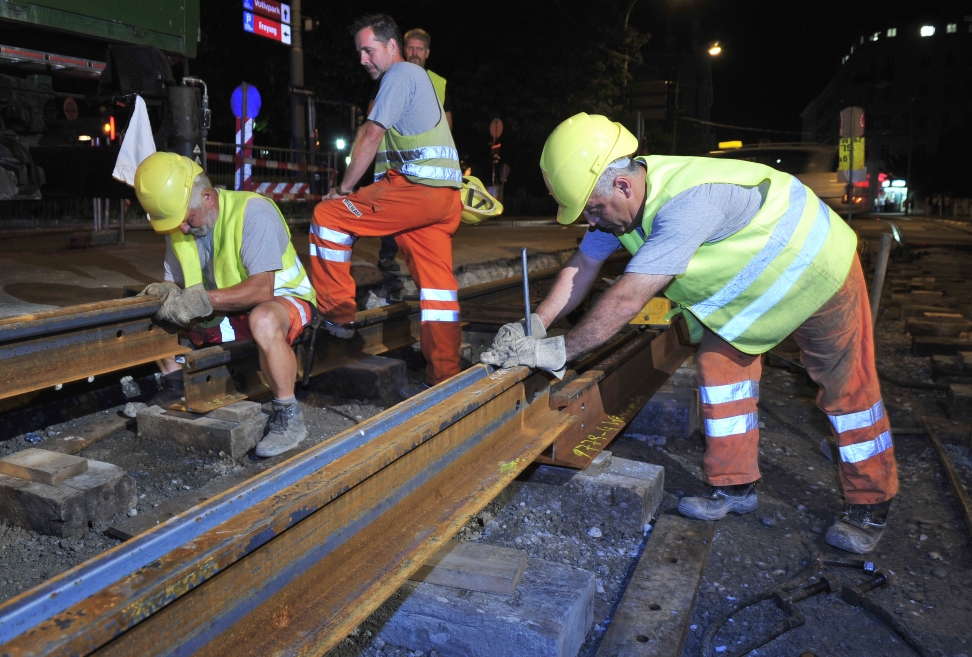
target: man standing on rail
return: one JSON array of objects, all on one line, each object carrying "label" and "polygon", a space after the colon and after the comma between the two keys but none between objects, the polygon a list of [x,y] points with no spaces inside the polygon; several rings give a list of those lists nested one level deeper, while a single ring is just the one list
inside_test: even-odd
[{"label": "man standing on rail", "polygon": [[[450,132],[453,128],[453,120],[450,101],[446,93],[447,80],[436,73],[426,68],[426,63],[430,53],[431,37],[428,32],[420,28],[415,28],[405,33],[404,38],[406,60],[425,69],[431,81],[439,102],[443,107]],[[397,244],[392,236],[382,236],[378,267],[384,271],[395,272],[401,271],[395,258],[398,250]],[[368,114],[371,114],[381,83],[377,83],[368,104]]]},{"label": "man standing on rail", "polygon": [[[297,446],[308,435],[295,395],[297,360],[290,345],[311,319],[315,293],[291,243],[289,228],[275,203],[252,192],[216,190],[200,167],[188,158],[172,153],[156,152],[140,163],[135,175],[135,192],[155,231],[166,236],[164,283],[152,283],[141,293],[164,296],[157,318],[189,329],[188,336],[197,348],[252,337],[257,346],[261,370],[274,395],[264,437],[255,448],[257,456],[270,457]],[[158,362],[165,378],[164,390],[173,402],[183,395],[181,366],[171,357]]]},{"label": "man standing on rail", "polygon": [[[532,318],[532,338],[525,337],[522,323],[504,326],[482,361],[507,367],[519,364],[559,372],[569,361],[602,344],[627,325],[652,297],[662,291],[682,312],[699,347],[696,361],[707,440],[703,463],[709,486],[702,496],[682,498],[678,508],[685,517],[718,520],[728,512],[747,513],[758,507],[754,483],[759,479],[757,403],[762,354],[793,333],[809,376],[821,387],[816,403],[828,415],[839,449],[839,476],[845,493],[845,510],[824,537],[831,546],[857,553],[871,552],[883,534],[892,499],[898,491],[896,460],[876,372],[870,310],[853,231],[796,178],[756,163],[704,158],[659,156],[633,157],[638,141],[628,130],[604,117],[580,113],[558,126],[546,141],[540,164],[547,185],[559,205],[558,222],[569,225],[582,214],[591,227]],[[545,329],[579,305],[597,279],[603,261],[621,245],[633,254],[625,273],[567,335],[547,339]]]},{"label": "man standing on rail", "polygon": [[[457,287],[452,264],[452,238],[460,222],[462,207],[459,191],[462,183],[458,157],[441,105],[428,75],[420,66],[404,61],[399,28],[389,15],[366,15],[354,23],[351,30],[361,62],[372,79],[382,80],[375,104],[357,135],[345,177],[315,209],[310,232],[311,276],[326,329],[335,336],[349,338],[354,334],[355,284],[351,274],[351,248],[357,237],[394,235],[420,293],[422,351],[427,361],[427,385],[438,383],[458,373],[461,336]],[[353,188],[368,169],[375,158],[375,183],[354,192]]]}]

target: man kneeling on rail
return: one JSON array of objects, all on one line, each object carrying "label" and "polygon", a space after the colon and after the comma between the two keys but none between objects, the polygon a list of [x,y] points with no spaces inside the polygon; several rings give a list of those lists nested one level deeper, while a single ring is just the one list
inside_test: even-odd
[{"label": "man kneeling on rail", "polygon": [[[795,177],[759,164],[721,159],[659,156],[633,157],[639,143],[627,129],[603,116],[578,114],[557,127],[545,143],[540,165],[547,185],[559,205],[558,222],[569,225],[582,214],[590,227],[577,252],[564,267],[531,321],[532,337],[526,337],[522,323],[504,326],[482,361],[507,367],[521,364],[558,373],[569,361],[599,346],[628,324],[655,294],[662,292],[679,307],[699,345],[697,367],[706,438],[703,464],[709,487],[701,496],[682,498],[677,509],[685,516],[709,521],[757,509],[759,427],[757,405],[762,355],[793,333],[809,376],[819,385],[818,406],[828,415],[839,450],[839,475],[846,501],[843,513],[826,533],[825,540],[834,547],[858,553],[871,552],[882,535],[898,481],[889,420],[883,408],[875,365],[871,318],[854,232]],[[622,245],[633,255],[625,273],[567,335],[548,339],[544,330],[578,306],[596,281],[603,261]]]},{"label": "man kneeling on rail", "polygon": [[[156,232],[166,236],[165,282],[150,284],[141,294],[162,295],[163,301],[156,318],[188,329],[188,337],[197,348],[252,337],[257,346],[261,370],[273,393],[273,411],[268,420],[264,437],[255,448],[257,456],[270,457],[297,446],[308,434],[295,395],[297,360],[290,346],[311,320],[316,295],[291,243],[289,228],[275,203],[252,192],[216,190],[200,167],[187,157],[160,152],[147,157],[136,170],[135,191]],[[159,361],[171,403],[183,395],[181,368],[172,357]]]}]

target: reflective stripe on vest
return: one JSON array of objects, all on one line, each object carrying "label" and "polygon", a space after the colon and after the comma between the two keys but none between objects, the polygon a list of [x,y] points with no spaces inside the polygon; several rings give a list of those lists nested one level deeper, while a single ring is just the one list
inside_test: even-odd
[{"label": "reflective stripe on vest", "polygon": [[379,151],[376,155],[376,163],[388,163],[392,162],[401,164],[428,159],[459,159],[457,150],[453,147],[431,146],[408,150],[398,151]]},{"label": "reflective stripe on vest", "polygon": [[752,398],[758,398],[759,394],[759,385],[757,381],[751,380],[748,380],[737,383],[717,386],[700,386],[701,403],[712,404],[719,404],[732,402]]},{"label": "reflective stripe on vest", "polygon": [[356,238],[348,234],[344,233],[321,226],[311,224],[310,232],[319,238],[343,246],[351,246],[355,243]]},{"label": "reflective stripe on vest", "polygon": [[841,460],[848,463],[856,463],[878,455],[882,453],[893,446],[893,443],[890,431],[886,431],[873,440],[855,444],[842,446],[839,449]]},{"label": "reflective stripe on vest", "polygon": [[705,419],[705,429],[707,437],[723,437],[745,433],[758,427],[758,415],[755,411],[747,414],[718,419]]},{"label": "reflective stripe on vest", "polygon": [[837,433],[842,433],[853,430],[867,428],[872,426],[885,416],[882,400],[880,400],[869,409],[863,411],[841,415],[829,415],[830,422]]},{"label": "reflective stripe on vest", "polygon": [[421,322],[459,322],[459,312],[451,310],[429,309],[423,309],[421,312]]},{"label": "reflective stripe on vest", "polygon": [[[275,285],[274,296],[287,296],[307,294],[311,290],[311,285],[309,279],[300,262],[297,261],[294,266],[286,270],[282,270],[275,272],[274,285]],[[287,286],[289,282],[300,280],[296,285]]]},{"label": "reflective stripe on vest", "polygon": [[422,288],[420,291],[420,301],[458,302],[457,290]]},{"label": "reflective stripe on vest", "polygon": [[309,244],[309,252],[312,257],[317,257],[327,261],[336,262],[350,262],[352,254],[351,250],[343,250],[331,249],[324,247],[319,247],[313,244]]}]

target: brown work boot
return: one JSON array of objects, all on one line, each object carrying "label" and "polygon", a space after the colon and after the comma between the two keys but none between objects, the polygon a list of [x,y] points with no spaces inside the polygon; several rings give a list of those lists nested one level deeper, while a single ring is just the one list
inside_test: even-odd
[{"label": "brown work boot", "polygon": [[842,515],[826,532],[825,541],[830,545],[839,549],[858,554],[867,554],[873,550],[883,535],[891,505],[891,499],[887,501],[871,505],[846,504]]},{"label": "brown work boot", "polygon": [[710,485],[701,496],[693,497],[683,497],[679,502],[678,511],[681,515],[691,518],[702,520],[719,520],[730,512],[742,514],[754,511],[758,505],[757,495],[755,491],[755,482],[747,484],[715,487]]}]

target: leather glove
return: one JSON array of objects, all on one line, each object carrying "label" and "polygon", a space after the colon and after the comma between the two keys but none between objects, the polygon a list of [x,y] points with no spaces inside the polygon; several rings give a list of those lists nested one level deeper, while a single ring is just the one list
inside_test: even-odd
[{"label": "leather glove", "polygon": [[481,362],[505,368],[521,365],[545,370],[562,379],[566,369],[566,350],[563,336],[541,339],[532,336],[516,338],[509,346],[492,348],[481,355]]},{"label": "leather glove", "polygon": [[171,282],[166,281],[152,283],[145,287],[141,292],[136,295],[137,297],[148,296],[166,296],[169,292],[180,290],[179,286]]},{"label": "leather glove", "polygon": [[170,290],[163,299],[162,306],[156,315],[156,319],[173,323],[184,328],[189,326],[193,319],[207,316],[213,313],[213,308],[203,285],[197,284],[185,289]]},{"label": "leather glove", "polygon": [[[525,325],[526,327],[526,319],[517,322],[506,324],[497,333],[492,344],[491,349],[500,349],[508,347],[516,340],[526,336]],[[542,321],[536,313],[530,315],[532,337],[539,339],[546,339],[546,331]]]}]

